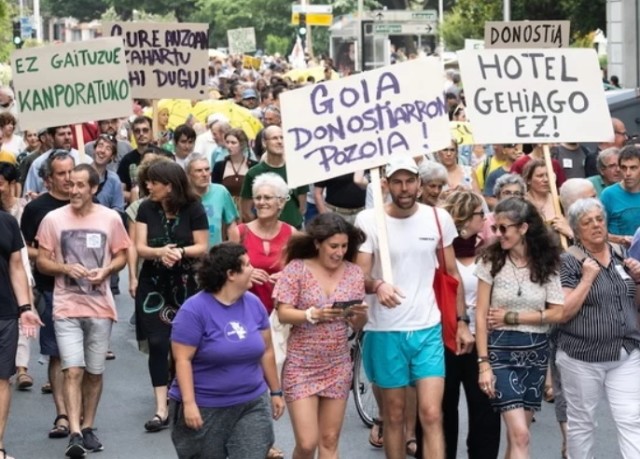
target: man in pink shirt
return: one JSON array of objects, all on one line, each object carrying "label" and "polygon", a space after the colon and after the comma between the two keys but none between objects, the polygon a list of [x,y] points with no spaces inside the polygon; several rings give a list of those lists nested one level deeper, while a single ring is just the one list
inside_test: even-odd
[{"label": "man in pink shirt", "polygon": [[126,261],[126,250],[131,244],[118,212],[92,202],[99,184],[99,175],[91,165],[82,164],[75,167],[71,173],[70,203],[47,214],[39,228],[37,238],[39,242],[37,265],[41,272],[55,277],[53,304],[54,326],[64,374],[64,396],[69,418],[71,437],[65,453],[69,458],[84,457],[87,451],[100,451],[104,448],[94,433],[93,425],[102,388],[102,374],[105,368],[105,359],[109,344],[112,324],[117,318],[115,305],[109,284],[110,275],[124,268]]}]

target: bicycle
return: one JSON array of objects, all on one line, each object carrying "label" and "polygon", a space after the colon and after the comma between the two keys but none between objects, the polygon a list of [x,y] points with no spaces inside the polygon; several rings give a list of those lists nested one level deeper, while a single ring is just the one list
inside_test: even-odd
[{"label": "bicycle", "polygon": [[353,369],[352,392],[357,412],[360,418],[369,429],[374,425],[374,419],[376,419],[378,414],[378,406],[373,391],[372,383],[367,378],[362,362],[362,341],[364,334],[361,330],[353,333],[349,339],[352,343],[351,354],[353,365]]}]

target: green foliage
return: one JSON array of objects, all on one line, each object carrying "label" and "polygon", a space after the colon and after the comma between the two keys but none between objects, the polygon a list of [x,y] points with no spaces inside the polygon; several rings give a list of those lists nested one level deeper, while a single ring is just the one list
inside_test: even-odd
[{"label": "green foliage", "polygon": [[8,63],[10,59],[10,56],[14,49],[13,41],[12,17],[14,14],[14,7],[6,0],[0,0],[0,63]]},{"label": "green foliage", "polygon": [[73,17],[82,22],[89,22],[99,18],[101,13],[105,11],[108,7],[107,0],[43,0],[41,6],[43,15],[51,17]]},{"label": "green foliage", "polygon": [[265,49],[268,54],[272,55],[278,53],[281,55],[287,55],[292,47],[292,40],[287,37],[283,37],[275,35],[267,35],[265,42]]},{"label": "green foliage", "polygon": [[[606,31],[606,0],[512,0],[511,20],[570,20],[572,34],[577,40],[598,28]],[[444,23],[440,31],[448,49],[453,50],[461,49],[464,45],[464,38],[471,38],[482,39],[484,35],[484,22],[489,21],[497,21],[502,20],[502,0],[458,0],[452,8],[449,13],[445,14]]]}]

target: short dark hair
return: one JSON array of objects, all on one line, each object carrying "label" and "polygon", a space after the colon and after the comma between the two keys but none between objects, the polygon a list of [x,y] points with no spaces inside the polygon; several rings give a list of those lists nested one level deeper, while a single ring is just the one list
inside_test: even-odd
[{"label": "short dark hair", "polygon": [[47,132],[53,137],[54,137],[58,129],[63,128],[71,128],[71,125],[64,125],[60,126],[56,126],[47,128]]},{"label": "short dark hair", "polygon": [[12,124],[15,126],[17,122],[16,117],[12,114],[9,112],[3,112],[1,113],[0,114],[0,127],[4,127],[8,124]]},{"label": "short dark hair", "polygon": [[621,164],[623,161],[631,159],[640,159],[640,149],[634,144],[630,145],[626,145],[620,150],[618,160],[618,164]]},{"label": "short dark hair", "polygon": [[0,174],[6,181],[10,183],[16,181],[19,177],[18,168],[14,164],[7,162],[2,161],[0,164]]},{"label": "short dark hair", "polygon": [[181,166],[174,162],[168,161],[163,161],[152,164],[147,171],[147,181],[162,183],[166,185],[171,183],[171,190],[166,202],[167,208],[170,212],[177,213],[184,207],[189,204],[199,200],[191,188],[185,171]]},{"label": "short dark hair", "polygon": [[206,292],[215,293],[220,291],[228,279],[228,271],[238,273],[242,271],[242,264],[241,257],[247,253],[246,248],[241,244],[230,242],[225,242],[214,246],[210,249],[209,254],[203,258],[197,270],[196,276],[199,287]]},{"label": "short dark hair", "polygon": [[177,126],[174,132],[174,142],[178,142],[181,138],[183,136],[187,138],[187,140],[196,140],[196,133],[194,129],[190,126],[186,124],[182,124]]},{"label": "short dark hair", "polygon": [[131,123],[131,127],[141,124],[148,124],[150,128],[153,126],[153,122],[151,118],[147,116],[142,115],[140,116],[136,116]]},{"label": "short dark hair", "polygon": [[318,215],[309,222],[306,226],[305,231],[292,236],[287,246],[286,253],[286,261],[287,263],[295,259],[308,259],[316,257],[318,253],[315,244],[317,242],[321,243],[337,234],[346,234],[348,238],[348,247],[344,257],[345,260],[354,261],[360,246],[366,239],[365,233],[347,221],[340,215],[336,213],[325,213]]},{"label": "short dark hair", "polygon": [[100,178],[98,173],[94,167],[85,163],[76,165],[71,172],[82,172],[84,171],[88,173],[88,182],[91,188],[98,186],[100,182]]}]

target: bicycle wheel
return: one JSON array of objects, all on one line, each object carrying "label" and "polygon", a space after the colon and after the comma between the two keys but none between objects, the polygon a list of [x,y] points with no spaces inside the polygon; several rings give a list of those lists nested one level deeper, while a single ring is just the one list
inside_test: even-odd
[{"label": "bicycle wheel", "polygon": [[353,380],[352,391],[356,408],[359,416],[366,426],[370,428],[374,423],[374,419],[378,414],[378,407],[374,396],[372,384],[367,377],[362,362],[362,346],[361,339],[356,339],[354,346],[353,359]]}]

